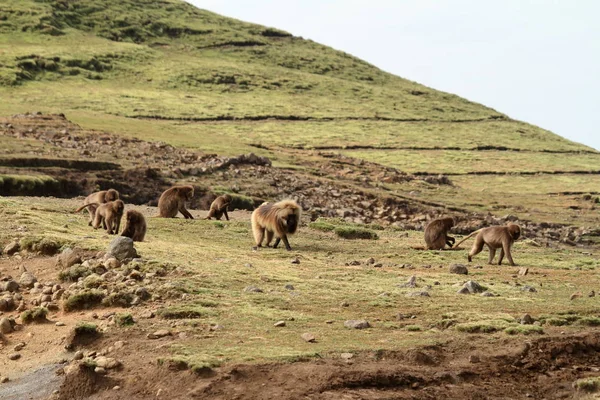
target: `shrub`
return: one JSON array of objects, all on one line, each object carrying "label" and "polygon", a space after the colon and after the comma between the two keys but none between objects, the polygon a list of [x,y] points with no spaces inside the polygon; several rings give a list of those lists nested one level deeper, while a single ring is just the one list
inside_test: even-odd
[{"label": "shrub", "polygon": [[349,226],[339,226],[334,229],[334,232],[340,237],[347,239],[365,239],[376,240],[379,238],[377,234],[370,230],[362,228]]},{"label": "shrub", "polygon": [[64,303],[63,307],[65,311],[70,311],[93,308],[102,302],[104,295],[101,291],[95,290],[85,290],[69,297]]},{"label": "shrub", "polygon": [[47,320],[48,309],[42,307],[38,307],[31,310],[24,311],[21,315],[21,319],[23,323],[28,324],[34,322],[43,322]]}]

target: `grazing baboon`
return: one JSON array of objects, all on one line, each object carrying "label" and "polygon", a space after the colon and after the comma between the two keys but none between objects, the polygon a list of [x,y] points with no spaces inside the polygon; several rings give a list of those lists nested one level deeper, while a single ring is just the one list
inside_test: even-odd
[{"label": "grazing baboon", "polygon": [[92,225],[94,229],[98,229],[102,225],[103,229],[106,229],[109,234],[117,234],[120,227],[120,223],[124,210],[124,203],[120,200],[117,200],[102,204],[96,203],[91,203],[82,207],[82,208],[92,206],[96,207],[95,217]]},{"label": "grazing baboon", "polygon": [[251,220],[253,233],[257,247],[262,247],[262,243],[266,232],[266,246],[268,247],[274,235],[278,236],[272,248],[277,248],[282,239],[287,250],[291,251],[287,236],[295,233],[300,222],[301,210],[300,206],[293,200],[288,199],[275,203],[264,203],[252,212]]},{"label": "grazing baboon", "polygon": [[121,234],[123,236],[131,238],[135,241],[142,242],[145,236],[147,228],[146,222],[144,216],[140,212],[133,210],[128,210],[126,213],[126,221],[125,226]]},{"label": "grazing baboon", "polygon": [[448,231],[454,226],[454,222],[453,218],[448,217],[446,218],[440,218],[432,220],[425,229],[424,236],[426,244],[426,248],[429,250],[442,250],[447,244],[451,249],[455,241],[454,238],[448,235]]},{"label": "grazing baboon", "polygon": [[87,196],[84,200],[83,206],[77,209],[76,212],[79,212],[87,206],[87,210],[89,214],[90,218],[88,225],[92,225],[97,207],[94,203],[101,204],[120,199],[119,192],[114,189],[109,189],[107,190],[101,191],[93,193]]},{"label": "grazing baboon", "polygon": [[476,231],[464,238],[453,247],[458,247],[461,243],[473,236],[477,235],[472,248],[468,255],[468,261],[471,262],[473,257],[483,250],[485,244],[489,249],[489,256],[488,263],[491,264],[495,255],[496,249],[501,248],[498,264],[500,266],[505,254],[511,266],[515,266],[511,254],[511,246],[520,236],[521,231],[519,226],[510,222],[507,226],[498,226],[483,228]]},{"label": "grazing baboon", "polygon": [[159,217],[168,218],[172,218],[176,217],[177,213],[181,212],[186,219],[194,219],[193,217],[185,207],[185,202],[191,200],[194,195],[194,187],[187,185],[183,186],[175,186],[163,192],[158,201]]},{"label": "grazing baboon", "polygon": [[227,209],[232,200],[232,196],[225,194],[216,198],[211,204],[209,212],[205,219],[210,219],[213,217],[220,220],[223,215],[225,216],[227,221],[230,221],[227,213]]}]

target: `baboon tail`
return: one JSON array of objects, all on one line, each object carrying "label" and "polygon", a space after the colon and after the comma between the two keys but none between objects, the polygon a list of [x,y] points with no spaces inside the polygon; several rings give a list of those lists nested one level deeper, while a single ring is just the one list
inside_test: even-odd
[{"label": "baboon tail", "polygon": [[90,203],[85,205],[84,205],[78,208],[75,212],[76,213],[80,212],[81,211],[89,206],[97,206],[100,204],[98,203]]},{"label": "baboon tail", "polygon": [[466,237],[464,238],[453,246],[452,249],[455,249],[462,243],[475,235],[480,232],[483,228],[478,230],[477,230],[473,232]]}]

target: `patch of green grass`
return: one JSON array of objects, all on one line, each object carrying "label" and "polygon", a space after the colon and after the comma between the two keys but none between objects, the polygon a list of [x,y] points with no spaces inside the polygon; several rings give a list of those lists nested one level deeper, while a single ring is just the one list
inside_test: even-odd
[{"label": "patch of green grass", "polygon": [[595,327],[600,326],[600,318],[596,317],[585,317],[578,319],[576,322],[577,325]]},{"label": "patch of green grass", "polygon": [[133,316],[129,313],[126,313],[122,314],[116,314],[115,317],[115,323],[119,326],[130,326],[135,324],[135,322]]},{"label": "patch of green grass", "polygon": [[105,296],[101,291],[92,289],[93,290],[84,290],[78,293],[71,295],[63,304],[64,310],[68,312],[77,310],[88,309],[93,308],[99,305],[103,300]]},{"label": "patch of green grass", "polygon": [[309,228],[310,228],[326,232],[332,231],[336,229],[336,226],[332,224],[326,222],[320,221],[315,221],[308,224]]},{"label": "patch of green grass", "polygon": [[177,306],[173,306],[160,309],[157,313],[161,318],[168,319],[197,319],[209,317],[216,315],[215,312],[200,305],[179,305]]},{"label": "patch of green grass", "polygon": [[334,233],[338,236],[345,239],[363,239],[376,240],[380,237],[376,233],[368,229],[358,227],[348,226],[341,226],[334,229]]},{"label": "patch of green grass", "polygon": [[597,392],[600,388],[600,377],[586,377],[588,378],[579,379],[575,382],[573,386],[579,391],[585,391],[583,392],[593,393]]},{"label": "patch of green grass", "polygon": [[406,327],[405,325],[405,330],[406,330],[410,332],[415,332],[422,331],[422,327],[418,325],[407,325]]},{"label": "patch of green grass", "polygon": [[47,321],[48,308],[41,307],[37,307],[30,310],[24,311],[21,315],[21,321],[26,324],[37,322],[42,322]]},{"label": "patch of green grass", "polygon": [[74,329],[74,333],[77,335],[95,335],[99,333],[97,326],[97,325],[91,323],[81,322],[82,323],[78,323]]},{"label": "patch of green grass", "polygon": [[548,318],[544,321],[547,325],[554,326],[561,326],[570,325],[570,323],[567,319],[563,318],[550,317],[552,318]]},{"label": "patch of green grass", "polygon": [[83,280],[83,284],[85,288],[92,289],[98,288],[105,283],[103,279],[98,275],[94,273],[88,276]]},{"label": "patch of green grass", "polygon": [[514,325],[508,327],[504,329],[504,332],[510,335],[514,335],[521,334],[525,335],[536,334],[542,334],[545,332],[541,326],[531,325]]},{"label": "patch of green grass", "polygon": [[65,282],[76,282],[82,277],[86,277],[92,274],[91,268],[84,266],[80,264],[75,264],[67,269],[59,272],[58,277],[60,281]]},{"label": "patch of green grass", "polygon": [[107,296],[102,299],[101,302],[103,306],[112,307],[129,307],[135,296],[129,292],[121,291],[119,292],[115,292],[111,293]]},{"label": "patch of green grass", "polygon": [[456,324],[455,328],[457,331],[467,333],[493,333],[504,329],[507,325],[506,321],[502,320],[488,320],[484,321],[480,321],[463,323]]}]

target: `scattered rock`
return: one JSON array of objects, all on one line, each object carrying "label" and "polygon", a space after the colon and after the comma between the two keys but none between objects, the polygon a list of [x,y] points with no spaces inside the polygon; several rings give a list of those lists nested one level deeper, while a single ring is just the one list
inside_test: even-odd
[{"label": "scattered rock", "polygon": [[9,382],[9,378],[5,376],[0,378],[0,383],[5,383]]},{"label": "scattered rock", "polygon": [[528,274],[529,270],[527,267],[521,267],[518,272],[518,275],[521,276],[526,276]]},{"label": "scattered rock", "polygon": [[83,359],[84,356],[83,351],[79,350],[76,352],[75,353],[73,357],[73,360],[79,360]]},{"label": "scattered rock", "polygon": [[131,258],[137,258],[138,256],[136,251],[134,247],[134,243],[131,238],[120,236],[116,236],[111,242],[106,252],[111,255],[118,260],[121,261]]},{"label": "scattered rock", "polygon": [[0,321],[0,334],[7,334],[12,332],[13,330],[13,326],[11,322],[8,318],[1,318]]},{"label": "scattered rock", "polygon": [[153,333],[149,333],[147,336],[148,339],[157,339],[171,335],[171,333],[169,330],[163,329],[164,330],[159,330]]},{"label": "scattered rock", "polygon": [[58,256],[58,264],[64,268],[69,268],[74,265],[82,263],[82,259],[80,253],[80,251],[74,250],[70,248],[65,248]]},{"label": "scattered rock", "polygon": [[366,266],[367,265],[375,264],[375,260],[372,256],[371,258],[368,258],[365,262]]},{"label": "scattered rock", "polygon": [[273,325],[276,327],[284,327],[286,326],[286,322],[282,320],[277,322]]},{"label": "scattered rock", "polygon": [[11,279],[1,282],[0,283],[0,291],[2,291],[15,292],[19,290],[19,283]]},{"label": "scattered rock", "polygon": [[13,350],[16,352],[18,352],[22,350],[26,345],[24,342],[21,342],[14,346]]},{"label": "scattered rock", "polygon": [[286,284],[284,287],[285,289],[290,290],[295,290],[295,287],[294,286],[290,284]]},{"label": "scattered rock", "polygon": [[18,241],[14,241],[5,246],[3,250],[3,254],[10,256],[14,254],[20,250],[20,245]]},{"label": "scattered rock", "polygon": [[344,326],[348,328],[355,329],[363,329],[370,328],[371,326],[368,321],[364,320],[348,320],[344,322]]},{"label": "scattered rock", "polygon": [[297,257],[296,257],[291,260],[291,264],[300,264],[300,259]]},{"label": "scattered rock", "polygon": [[21,354],[17,353],[13,353],[9,354],[8,358],[11,360],[17,360],[21,358]]},{"label": "scattered rock", "polygon": [[340,303],[340,307],[348,307],[351,305],[346,301],[344,301]]},{"label": "scattered rock", "polygon": [[361,265],[360,261],[356,260],[353,260],[348,263],[349,266],[356,266]]},{"label": "scattered rock", "polygon": [[401,287],[415,288],[417,286],[416,283],[417,279],[415,275],[411,276],[405,284],[401,285]]},{"label": "scattered rock", "polygon": [[582,296],[582,294],[578,292],[571,294],[570,299],[571,300],[577,299],[578,298]]},{"label": "scattered rock", "polygon": [[262,289],[255,286],[249,286],[244,289],[244,292],[257,293],[263,293],[263,291]]},{"label": "scattered rock", "polygon": [[426,291],[420,291],[416,292],[412,292],[405,295],[405,297],[420,297],[418,296],[425,297],[430,297],[430,294]]},{"label": "scattered rock", "polygon": [[472,363],[478,363],[480,362],[480,358],[476,355],[470,355],[469,358],[469,362]]},{"label": "scattered rock", "polygon": [[316,342],[316,338],[313,334],[309,333],[303,333],[301,336],[302,339],[307,342],[312,343]]},{"label": "scattered rock", "polygon": [[21,276],[19,280],[20,285],[27,288],[33,288],[35,283],[37,282],[37,280],[34,275],[29,272],[24,272]]},{"label": "scattered rock", "polygon": [[101,367],[95,367],[94,372],[97,374],[101,375],[105,375],[107,373],[106,369],[105,369]]},{"label": "scattered rock", "polygon": [[457,274],[461,274],[468,275],[468,269],[465,265],[461,264],[454,264],[450,266],[449,271],[451,273]]},{"label": "scattered rock", "polygon": [[469,294],[482,293],[486,291],[482,286],[475,281],[466,281],[463,286],[457,293],[460,294]]},{"label": "scattered rock", "polygon": [[111,257],[104,261],[103,266],[109,270],[118,268],[122,265],[120,261],[116,258],[115,257]]},{"label": "scattered rock", "polygon": [[522,287],[521,290],[526,292],[530,292],[534,293],[538,291],[534,288],[530,286],[526,285]]},{"label": "scattered rock", "polygon": [[57,321],[55,324],[55,326],[59,326],[60,327],[65,326],[65,323],[61,321]]},{"label": "scattered rock", "polygon": [[117,368],[122,364],[120,362],[113,358],[106,357],[102,356],[98,356],[95,360],[97,366],[103,368],[107,370]]},{"label": "scattered rock", "polygon": [[[480,294],[482,295],[480,296],[485,297],[496,297],[493,292],[486,291]],[[468,293],[468,289],[464,288],[462,289],[466,289]]]},{"label": "scattered rock", "polygon": [[588,297],[595,297],[595,291],[593,290],[588,293]]},{"label": "scattered rock", "polygon": [[521,318],[520,323],[520,324],[525,325],[530,325],[534,323],[534,319],[528,314],[526,314]]},{"label": "scattered rock", "polygon": [[354,356],[354,354],[352,353],[342,353],[341,352],[340,357],[345,360],[349,360],[353,358]]}]

